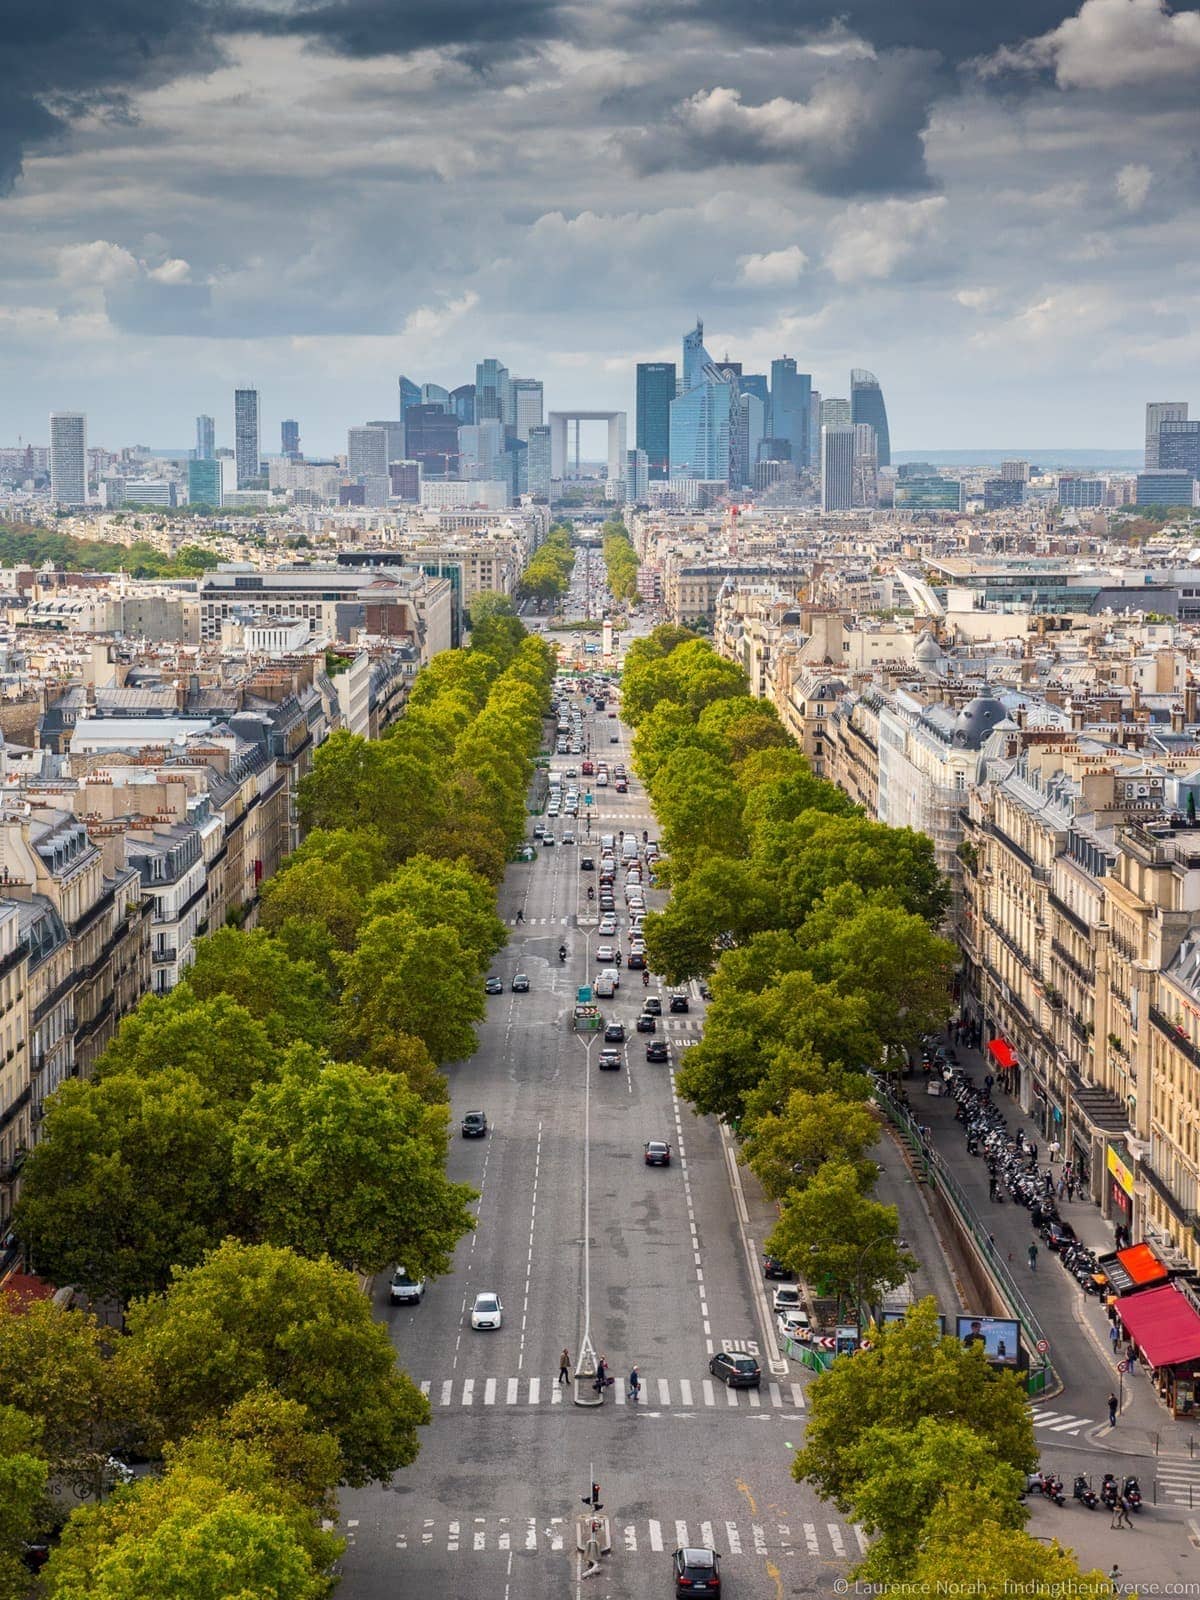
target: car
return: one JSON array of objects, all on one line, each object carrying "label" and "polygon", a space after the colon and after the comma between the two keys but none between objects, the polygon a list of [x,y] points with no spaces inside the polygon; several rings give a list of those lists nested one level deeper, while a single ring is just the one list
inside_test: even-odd
[{"label": "car", "polygon": [[792,1274],[777,1258],[769,1254],[763,1254],[763,1270],[764,1278],[768,1280],[779,1279],[790,1279]]},{"label": "car", "polygon": [[470,1110],[463,1116],[461,1124],[462,1138],[473,1138],[486,1137],[488,1130],[488,1125],[486,1114],[481,1110]]},{"label": "car", "polygon": [[669,1002],[669,1012],[674,1013],[689,1013],[689,1002],[687,994],[682,992],[675,992],[670,995]]},{"label": "car", "polygon": [[772,1309],[776,1316],[783,1312],[790,1312],[802,1309],[802,1301],[799,1288],[795,1284],[785,1283],[776,1289],[773,1296]]},{"label": "car", "polygon": [[615,966],[606,966],[601,973],[601,977],[607,979],[611,980],[615,988],[619,989],[620,985],[620,970]]},{"label": "car", "polygon": [[528,993],[530,989],[530,982],[527,974],[518,972],[513,978],[511,982],[511,991],[515,993]]},{"label": "car", "polygon": [[655,1033],[657,1028],[657,1019],[650,1013],[643,1012],[636,1020],[636,1031],[642,1033]]},{"label": "car", "polygon": [[660,1166],[669,1166],[671,1161],[671,1146],[664,1140],[649,1140],[644,1147],[644,1156],[645,1164]]},{"label": "car", "polygon": [[539,821],[534,825],[533,832],[535,839],[540,840],[544,835],[546,831],[545,824]]},{"label": "car", "polygon": [[776,1319],[781,1334],[798,1342],[807,1342],[811,1337],[811,1322],[805,1310],[781,1312]]},{"label": "car", "polygon": [[667,1041],[660,1039],[654,1039],[647,1042],[645,1049],[646,1062],[658,1064],[666,1063],[669,1059],[669,1051]]},{"label": "car", "polygon": [[576,767],[572,766],[565,769],[565,777],[573,779],[579,775]]},{"label": "car", "polygon": [[627,967],[631,970],[643,970],[645,966],[645,955],[644,946],[634,946],[630,951],[627,958]]},{"label": "car", "polygon": [[[618,734],[615,733],[610,736],[610,744],[619,744],[620,740]],[[610,716],[616,715],[613,713],[609,713]]]},{"label": "car", "polygon": [[1048,1224],[1044,1224],[1040,1231],[1048,1249],[1053,1252],[1060,1252],[1066,1249],[1076,1238],[1075,1230],[1070,1224],[1059,1221],[1055,1221]]},{"label": "car", "polygon": [[597,946],[595,953],[596,963],[602,966],[612,966],[615,962],[615,949],[611,944],[605,943]]},{"label": "car", "polygon": [[485,981],[485,993],[489,995],[496,995],[503,993],[503,985],[502,981],[498,976],[490,975]]},{"label": "car", "polygon": [[619,794],[624,794],[628,792],[628,786],[626,780],[622,778],[618,778],[614,783],[615,792]]},{"label": "car", "polygon": [[615,901],[611,894],[606,894],[602,893],[599,898],[599,907],[602,912],[610,912],[615,910]]},{"label": "car", "polygon": [[[615,719],[616,715],[616,710],[609,710],[606,715],[611,719]],[[617,740],[614,736],[613,742],[617,742]]]},{"label": "car", "polygon": [[391,1277],[389,1284],[389,1302],[393,1304],[420,1304],[425,1291],[425,1282],[423,1278],[413,1280],[404,1267],[397,1267]]},{"label": "car", "polygon": [[556,846],[557,842],[556,836],[552,833],[548,831],[544,836],[542,842],[544,848],[548,848]]},{"label": "car", "polygon": [[599,1069],[604,1070],[620,1070],[623,1064],[623,1056],[622,1051],[616,1048],[603,1048],[599,1056]]},{"label": "car", "polygon": [[579,862],[581,871],[588,872],[595,870],[595,863],[594,858],[590,855],[582,855]]},{"label": "car", "polygon": [[709,1370],[712,1375],[718,1377],[730,1388],[759,1388],[761,1384],[761,1372],[758,1360],[746,1351],[737,1349],[718,1352],[710,1359]]},{"label": "car", "polygon": [[624,1043],[626,1037],[623,1023],[616,1021],[611,1021],[606,1027],[604,1033],[605,1041],[611,1043]]},{"label": "car", "polygon": [[601,937],[614,936],[617,932],[617,921],[614,913],[605,913],[601,917],[597,932]]},{"label": "car", "polygon": [[563,832],[561,839],[561,844],[565,846],[570,845],[574,845],[576,841],[574,830],[568,829]]},{"label": "car", "polygon": [[721,1592],[718,1552],[705,1547],[681,1547],[673,1552],[674,1591],[677,1598],[702,1594],[706,1596],[719,1596]]},{"label": "car", "polygon": [[498,1295],[493,1292],[480,1292],[475,1296],[470,1315],[471,1328],[477,1330],[499,1330],[502,1324],[503,1308]]},{"label": "car", "polygon": [[643,1012],[654,1017],[661,1017],[662,1013],[662,1002],[660,997],[656,996],[647,996],[643,1002]]}]

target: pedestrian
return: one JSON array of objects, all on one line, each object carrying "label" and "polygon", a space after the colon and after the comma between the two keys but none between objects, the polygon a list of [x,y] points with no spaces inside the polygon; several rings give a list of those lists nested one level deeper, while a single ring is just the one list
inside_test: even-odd
[{"label": "pedestrian", "polygon": [[994,1203],[997,1198],[997,1184],[994,1175],[989,1180],[989,1200]]},{"label": "pedestrian", "polygon": [[569,1372],[570,1362],[569,1350],[565,1347],[560,1354],[560,1365],[558,1377],[558,1381],[561,1385],[570,1381],[570,1376]]},{"label": "pedestrian", "polygon": [[989,1073],[985,1077],[984,1081],[986,1090],[990,1093],[991,1090],[994,1084],[994,1079],[993,1075]]},{"label": "pedestrian", "polygon": [[1068,1181],[1067,1186],[1067,1198],[1069,1202],[1073,1202],[1075,1187],[1073,1179]]},{"label": "pedestrian", "polygon": [[1038,1249],[1036,1244],[1030,1243],[1027,1254],[1028,1256],[1028,1262],[1031,1272],[1036,1272]]},{"label": "pedestrian", "polygon": [[1036,1166],[1038,1153],[1038,1146],[1035,1140],[1029,1143],[1029,1158],[1031,1167]]},{"label": "pedestrian", "polygon": [[1122,1494],[1114,1507],[1113,1519],[1110,1524],[1110,1528],[1118,1529],[1122,1527],[1132,1528],[1132,1523],[1129,1513],[1129,1505],[1126,1497]]},{"label": "pedestrian", "polygon": [[598,1362],[595,1386],[597,1390],[602,1395],[607,1383],[607,1367],[606,1358],[601,1356]]},{"label": "pedestrian", "polygon": [[1053,1139],[1048,1148],[1048,1156],[1051,1164],[1058,1160],[1061,1148],[1058,1139]]},{"label": "pedestrian", "polygon": [[1057,1186],[1057,1197],[1060,1201],[1064,1198],[1066,1191],[1066,1181],[1060,1177]]},{"label": "pedestrian", "polygon": [[1117,1395],[1110,1393],[1107,1403],[1110,1427],[1115,1428],[1117,1419],[1119,1404]]},{"label": "pedestrian", "polygon": [[1115,1320],[1110,1327],[1110,1342],[1115,1354],[1120,1343],[1121,1337],[1121,1331],[1118,1324]]},{"label": "pedestrian", "polygon": [[640,1396],[640,1379],[638,1369],[635,1364],[631,1370],[628,1382],[629,1398],[636,1402]]}]

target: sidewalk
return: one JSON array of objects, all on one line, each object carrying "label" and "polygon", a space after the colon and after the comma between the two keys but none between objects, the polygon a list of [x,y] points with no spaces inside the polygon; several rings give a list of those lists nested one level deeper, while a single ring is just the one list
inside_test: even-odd
[{"label": "sidewalk", "polygon": [[[1028,1210],[1007,1199],[993,1204],[988,1197],[988,1168],[983,1158],[968,1156],[963,1128],[955,1119],[956,1102],[951,1095],[928,1096],[926,1076],[919,1069],[902,1081],[913,1117],[929,1130],[928,1145],[960,1186],[968,1202],[993,1239],[997,1258],[1009,1268],[1050,1342],[1049,1358],[1064,1386],[1054,1405],[1096,1420],[1087,1435],[1092,1443],[1141,1454],[1200,1455],[1200,1442],[1194,1425],[1173,1420],[1157,1400],[1146,1373],[1136,1369],[1120,1377],[1109,1338],[1109,1322],[1101,1299],[1083,1294],[1035,1233]],[[1056,1201],[1060,1214],[1086,1245],[1100,1254],[1115,1249],[1112,1225],[1103,1218],[1094,1200],[1076,1194],[1074,1202]],[[993,1098],[1014,1136],[1019,1129],[1039,1144],[1039,1166],[1047,1166],[1047,1152],[1040,1131],[1005,1090],[1002,1073],[994,1072]],[[989,1067],[980,1051],[956,1045],[959,1067],[981,1088]],[[1122,1406],[1116,1430],[1108,1428],[1106,1403],[1109,1392],[1120,1395]],[[1031,1242],[1038,1243],[1037,1270],[1029,1270],[1026,1253]]]}]

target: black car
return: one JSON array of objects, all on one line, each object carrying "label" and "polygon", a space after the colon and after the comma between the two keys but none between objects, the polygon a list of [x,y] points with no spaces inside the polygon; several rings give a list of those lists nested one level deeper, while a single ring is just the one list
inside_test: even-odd
[{"label": "black car", "polygon": [[525,993],[529,992],[530,986],[529,979],[527,975],[523,973],[517,973],[513,978],[511,982],[511,991]]},{"label": "black car", "polygon": [[710,1359],[709,1370],[713,1375],[722,1379],[729,1388],[759,1388],[761,1384],[761,1371],[757,1359],[743,1351],[720,1351]]},{"label": "black car", "polygon": [[660,1166],[669,1166],[671,1162],[671,1147],[667,1142],[660,1140],[649,1140],[644,1147],[644,1156],[645,1164]]},{"label": "black car", "polygon": [[1059,1220],[1055,1220],[1044,1227],[1041,1231],[1048,1249],[1053,1252],[1061,1252],[1077,1239],[1073,1226]]},{"label": "black car", "polygon": [[685,1597],[700,1594],[707,1596],[716,1596],[721,1594],[718,1553],[713,1550],[699,1547],[682,1547],[673,1552],[673,1566],[676,1597]]},{"label": "black car", "polygon": [[647,1062],[656,1063],[666,1063],[669,1059],[668,1047],[665,1040],[653,1039],[647,1042],[645,1050]]},{"label": "black car", "polygon": [[481,1109],[466,1112],[462,1120],[461,1126],[462,1138],[473,1138],[486,1137],[488,1130],[488,1124],[486,1115]]},{"label": "black car", "polygon": [[660,997],[656,996],[649,996],[644,999],[643,1006],[643,1012],[654,1017],[658,1017],[662,1015],[662,1002]]},{"label": "black car", "polygon": [[644,1033],[656,1033],[657,1021],[654,1015],[647,1012],[644,1012],[638,1016],[636,1023],[636,1031]]},{"label": "black car", "polygon": [[628,968],[632,970],[641,970],[645,968],[645,955],[643,950],[638,949],[634,949],[630,951],[627,962]]},{"label": "black car", "polygon": [[610,744],[619,744],[620,740],[618,733],[611,735],[609,740]]},{"label": "black car", "polygon": [[790,1279],[792,1274],[778,1259],[766,1253],[763,1257],[763,1271],[765,1279]]},{"label": "black car", "polygon": [[687,994],[682,992],[675,992],[670,995],[669,1002],[669,1012],[674,1013],[689,1013],[689,1000]]},{"label": "black car", "polygon": [[604,1033],[604,1038],[607,1043],[623,1043],[625,1039],[625,1030],[622,1023],[614,1021],[607,1024]]},{"label": "black car", "polygon": [[488,976],[485,982],[485,993],[489,995],[501,994],[503,990],[502,980],[497,976]]},{"label": "black car", "polygon": [[580,871],[595,871],[595,866],[594,858],[588,854],[580,857]]}]

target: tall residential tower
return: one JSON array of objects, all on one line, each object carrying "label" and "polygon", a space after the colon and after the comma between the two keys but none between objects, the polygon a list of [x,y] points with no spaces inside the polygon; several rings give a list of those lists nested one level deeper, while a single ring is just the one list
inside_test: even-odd
[{"label": "tall residential tower", "polygon": [[235,425],[234,430],[237,489],[246,488],[260,476],[260,425],[259,394],[257,389],[246,387],[235,390]]},{"label": "tall residential tower", "polygon": [[52,501],[59,506],[83,506],[87,498],[87,468],[86,415],[79,412],[53,412],[50,416],[50,460]]}]

